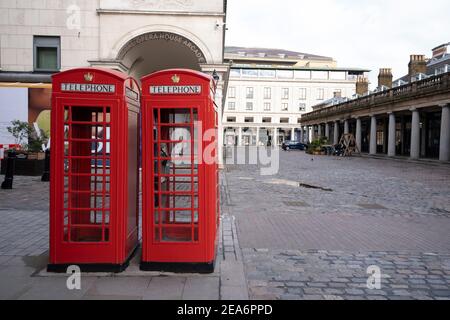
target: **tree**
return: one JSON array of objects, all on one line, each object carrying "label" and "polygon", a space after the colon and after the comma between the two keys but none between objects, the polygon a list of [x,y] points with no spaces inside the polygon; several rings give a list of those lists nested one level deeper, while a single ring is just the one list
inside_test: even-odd
[{"label": "tree", "polygon": [[12,126],[7,127],[8,132],[15,138],[15,144],[20,145],[23,150],[30,152],[38,152],[42,151],[42,146],[48,142],[48,136],[43,130],[39,129],[39,134],[34,127],[27,122],[23,122],[19,120],[15,120],[11,122]]}]

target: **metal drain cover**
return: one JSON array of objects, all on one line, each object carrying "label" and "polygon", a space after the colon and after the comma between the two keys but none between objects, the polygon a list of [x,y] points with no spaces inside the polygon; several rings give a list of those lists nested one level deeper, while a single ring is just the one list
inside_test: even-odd
[{"label": "metal drain cover", "polygon": [[381,205],[377,204],[359,204],[357,205],[365,209],[374,210],[383,210],[387,209],[387,208]]},{"label": "metal drain cover", "polygon": [[306,203],[302,201],[286,201],[283,203],[287,206],[292,207],[308,207],[310,206]]}]

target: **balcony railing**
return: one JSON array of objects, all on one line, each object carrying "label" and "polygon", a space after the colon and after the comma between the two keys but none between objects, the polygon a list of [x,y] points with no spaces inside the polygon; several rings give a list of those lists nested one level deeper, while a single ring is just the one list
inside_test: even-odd
[{"label": "balcony railing", "polygon": [[328,107],[313,111],[302,116],[302,121],[310,121],[324,118],[367,108],[374,107],[388,103],[392,104],[403,101],[416,99],[426,95],[450,92],[450,72],[442,74],[394,88],[378,92],[352,100]]}]

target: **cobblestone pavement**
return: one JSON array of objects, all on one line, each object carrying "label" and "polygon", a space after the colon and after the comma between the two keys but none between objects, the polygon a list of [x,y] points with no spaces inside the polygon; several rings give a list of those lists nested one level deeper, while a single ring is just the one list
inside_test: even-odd
[{"label": "cobblestone pavement", "polygon": [[15,177],[13,190],[0,190],[0,299],[74,299],[101,300],[105,299],[162,300],[247,300],[248,296],[241,251],[236,233],[235,221],[225,206],[222,210],[222,222],[220,230],[220,238],[215,272],[211,275],[177,274],[154,272],[143,272],[139,270],[140,253],[136,255],[125,272],[118,274],[82,274],[82,290],[69,291],[66,286],[67,275],[51,274],[44,271],[48,262],[49,184],[40,182],[40,178],[22,177]]},{"label": "cobblestone pavement", "polygon": [[[44,183],[40,181],[40,177],[14,177],[14,190],[0,190],[0,256],[38,256],[48,251],[48,215],[49,183]],[[3,181],[3,175],[0,179]]]},{"label": "cobblestone pavement", "polygon": [[[280,172],[275,176],[261,176],[258,166],[228,166],[226,175],[230,209],[237,219],[238,234],[243,254],[251,299],[450,299],[450,166],[412,163],[377,159],[353,158],[311,157],[299,151],[280,154]],[[383,275],[381,290],[368,290],[367,285],[367,268],[373,265],[379,266]]]}]

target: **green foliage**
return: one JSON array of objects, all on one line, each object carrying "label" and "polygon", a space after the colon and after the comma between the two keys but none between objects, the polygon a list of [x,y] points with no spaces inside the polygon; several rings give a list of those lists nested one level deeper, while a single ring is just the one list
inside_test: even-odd
[{"label": "green foliage", "polygon": [[312,154],[314,152],[321,152],[323,146],[328,144],[328,139],[325,137],[321,137],[321,138],[314,140],[309,144],[308,143],[307,149],[308,153]]},{"label": "green foliage", "polygon": [[8,132],[15,138],[15,143],[21,146],[23,150],[30,152],[42,152],[42,145],[48,143],[48,135],[44,131],[40,129],[40,136],[36,131],[34,127],[27,122],[23,122],[19,120],[15,120],[11,122],[12,126],[7,127]]}]

